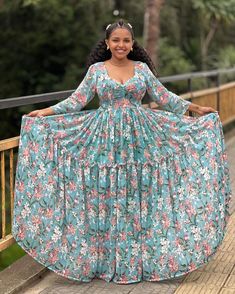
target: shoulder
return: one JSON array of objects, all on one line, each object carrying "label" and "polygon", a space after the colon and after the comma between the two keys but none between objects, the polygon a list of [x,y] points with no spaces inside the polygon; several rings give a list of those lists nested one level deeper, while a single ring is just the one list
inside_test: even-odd
[{"label": "shoulder", "polygon": [[102,69],[103,62],[102,61],[94,63],[89,66],[88,71],[92,72],[90,73],[95,73],[100,70]]},{"label": "shoulder", "polygon": [[140,61],[136,61],[136,67],[141,71],[146,72],[147,69],[148,71],[148,65],[144,62]]},{"label": "shoulder", "polygon": [[144,62],[137,60],[139,61],[135,61],[137,65],[137,66],[141,67],[145,67],[147,64]]},{"label": "shoulder", "polygon": [[136,67],[138,71],[138,73],[144,77],[144,79],[148,79],[148,77],[150,73],[150,69],[148,65],[147,64],[147,63],[141,61],[137,61],[136,63]]},{"label": "shoulder", "polygon": [[92,80],[96,80],[97,76],[98,76],[97,73],[98,72],[101,70],[101,66],[102,62],[97,62],[95,63],[90,65],[87,70],[86,72],[86,76],[90,78],[92,78]]}]

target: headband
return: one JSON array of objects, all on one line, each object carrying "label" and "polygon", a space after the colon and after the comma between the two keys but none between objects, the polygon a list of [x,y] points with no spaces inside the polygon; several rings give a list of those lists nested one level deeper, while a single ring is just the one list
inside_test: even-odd
[{"label": "headband", "polygon": [[[105,30],[109,30],[107,29],[113,24],[108,24]],[[126,24],[132,29],[132,25],[129,23]],[[118,22],[118,27],[123,27],[123,25],[120,25]],[[123,22],[123,24],[124,24],[124,23]]]}]

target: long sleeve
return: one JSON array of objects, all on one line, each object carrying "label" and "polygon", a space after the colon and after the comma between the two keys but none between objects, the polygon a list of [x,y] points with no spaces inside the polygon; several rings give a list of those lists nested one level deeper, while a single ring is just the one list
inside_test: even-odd
[{"label": "long sleeve", "polygon": [[169,111],[175,113],[179,115],[183,115],[188,109],[188,108],[191,103],[190,101],[185,100],[179,96],[165,88],[162,84],[153,73],[150,69],[146,63],[144,63],[145,67],[146,83],[147,87],[147,91],[150,96],[156,103],[160,105],[161,109]]},{"label": "long sleeve", "polygon": [[77,112],[81,110],[87,103],[93,99],[95,94],[96,88],[96,78],[95,69],[94,65],[91,65],[88,70],[84,78],[75,91],[66,99],[50,107],[54,112],[56,114],[61,114],[69,112]]}]

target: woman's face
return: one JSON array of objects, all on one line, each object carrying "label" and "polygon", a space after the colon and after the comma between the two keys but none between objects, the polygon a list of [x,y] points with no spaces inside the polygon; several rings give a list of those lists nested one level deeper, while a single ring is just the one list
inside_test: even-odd
[{"label": "woman's face", "polygon": [[112,55],[112,57],[114,57],[118,59],[121,59],[126,58],[126,57],[129,53],[133,45],[134,41],[132,40],[132,36],[128,29],[124,28],[116,28],[111,34],[109,38],[105,40],[107,45],[108,45]]}]

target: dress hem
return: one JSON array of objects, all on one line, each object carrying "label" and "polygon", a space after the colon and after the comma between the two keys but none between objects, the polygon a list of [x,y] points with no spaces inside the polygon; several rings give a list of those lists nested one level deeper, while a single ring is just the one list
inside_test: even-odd
[{"label": "dress hem", "polygon": [[112,282],[116,284],[128,284],[137,283],[145,281],[152,282],[157,282],[175,279],[176,278],[182,277],[202,267],[211,261],[211,260],[217,252],[220,246],[221,246],[225,236],[225,234],[227,231],[227,225],[229,221],[231,214],[227,213],[227,219],[225,223],[225,227],[224,228],[222,237],[217,246],[214,250],[207,258],[207,260],[200,264],[196,267],[195,268],[185,272],[166,278],[151,279],[131,280],[124,282],[119,282],[114,280],[115,278],[110,279],[106,279],[99,276],[95,276],[92,278],[88,280],[81,279],[66,275],[62,274],[62,273],[55,270],[50,266],[45,266],[44,263],[37,258],[32,255],[25,246],[21,244],[21,242],[17,240],[14,236],[14,234],[12,234],[18,245],[28,254],[35,260],[45,267],[57,274],[65,278],[76,281],[81,282],[88,283],[93,281],[93,279],[99,279],[109,283]]}]

